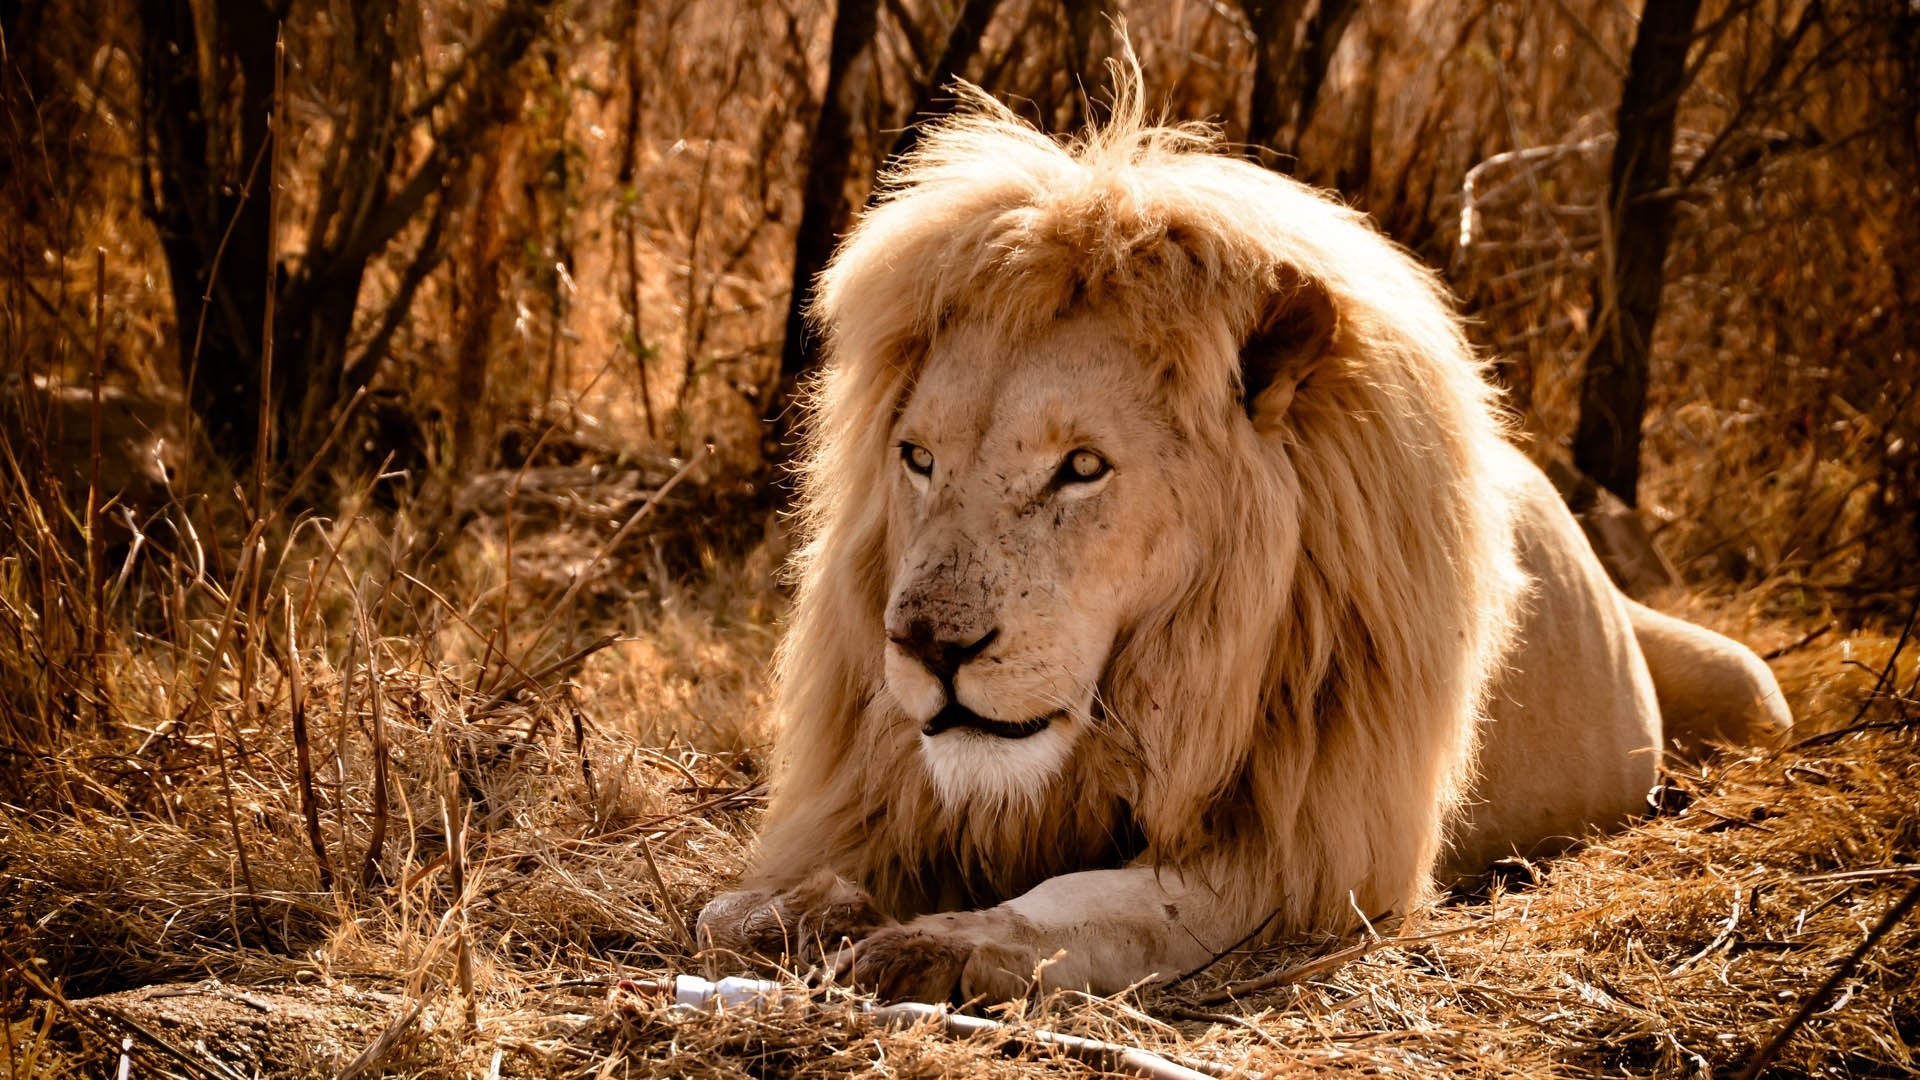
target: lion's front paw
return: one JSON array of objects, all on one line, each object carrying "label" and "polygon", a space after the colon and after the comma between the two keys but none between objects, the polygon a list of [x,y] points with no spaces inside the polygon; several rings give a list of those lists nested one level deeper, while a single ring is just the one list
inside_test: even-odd
[{"label": "lion's front paw", "polygon": [[721,949],[740,954],[803,959],[824,955],[847,940],[856,940],[893,922],[876,909],[871,895],[859,887],[824,869],[792,888],[743,890],[723,894],[706,904],[697,919],[697,932],[702,949]]},{"label": "lion's front paw", "polygon": [[1015,941],[1019,934],[982,911],[926,916],[910,923],[877,931],[843,951],[836,964],[836,978],[872,992],[883,1000],[957,1004],[977,1000],[1002,1001],[1022,996],[1034,976],[1035,951]]}]

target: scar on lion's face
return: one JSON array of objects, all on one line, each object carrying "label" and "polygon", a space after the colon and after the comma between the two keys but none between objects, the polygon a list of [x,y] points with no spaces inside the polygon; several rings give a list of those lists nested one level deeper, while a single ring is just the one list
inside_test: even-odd
[{"label": "scar on lion's face", "polygon": [[1028,796],[1051,778],[1095,717],[1098,682],[1122,629],[1181,572],[1181,552],[1161,540],[1175,532],[1167,492],[1182,481],[1169,418],[1152,377],[1106,320],[1091,314],[1061,321],[1039,337],[1004,340],[985,328],[962,325],[937,339],[893,431],[890,491],[894,578],[886,610],[885,685],[907,716],[922,727],[922,749],[945,798]]}]

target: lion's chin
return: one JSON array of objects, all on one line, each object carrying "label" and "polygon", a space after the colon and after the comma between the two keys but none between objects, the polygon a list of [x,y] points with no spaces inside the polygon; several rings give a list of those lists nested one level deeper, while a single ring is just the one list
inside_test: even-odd
[{"label": "lion's chin", "polygon": [[930,721],[920,739],[921,753],[940,799],[951,806],[1022,804],[1035,804],[1062,768],[1074,744],[1076,724],[1063,713],[1005,727],[1020,729],[1019,735],[1003,735],[994,729],[964,724],[938,728]]}]

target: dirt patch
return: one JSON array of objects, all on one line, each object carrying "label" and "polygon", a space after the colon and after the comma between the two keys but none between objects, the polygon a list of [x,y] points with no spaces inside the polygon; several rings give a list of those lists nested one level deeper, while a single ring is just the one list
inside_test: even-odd
[{"label": "dirt patch", "polygon": [[123,1052],[167,1072],[251,1077],[261,1075],[300,1076],[337,1075],[405,1011],[407,1002],[397,994],[344,984],[241,987],[210,979],[194,983],[153,986],[71,1002],[72,1012],[93,1039],[112,1043],[117,1035]]}]

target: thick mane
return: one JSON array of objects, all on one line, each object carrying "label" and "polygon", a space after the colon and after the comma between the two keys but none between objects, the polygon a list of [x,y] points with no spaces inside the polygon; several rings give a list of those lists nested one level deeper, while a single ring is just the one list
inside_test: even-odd
[{"label": "thick mane", "polygon": [[[1384,826],[1383,800],[1452,806],[1470,768],[1472,719],[1506,640],[1522,584],[1513,558],[1502,426],[1489,388],[1435,278],[1348,208],[1300,184],[1222,155],[1207,128],[1150,125],[1135,82],[1126,79],[1112,121],[1074,142],[1055,142],[975,90],[962,114],[931,129],[845,243],[824,277],[815,313],[831,359],[809,394],[795,613],[776,667],[783,764],[764,843],[767,853],[829,850],[831,863],[897,908],[1003,898],[1053,874],[1138,853],[1122,834],[1135,828],[1157,864],[1184,865],[1249,835],[1274,861],[1216,885],[1229,892],[1261,879],[1289,882],[1280,926],[1335,925],[1420,892],[1419,883],[1377,879],[1377,866],[1431,865],[1443,840],[1439,819],[1421,836]],[[882,620],[895,548],[888,534],[889,430],[941,329],[956,319],[986,320],[1011,337],[1077,310],[1102,313],[1163,371],[1183,436],[1217,478],[1202,490],[1172,492],[1206,570],[1123,634],[1101,687],[1105,727],[1044,797],[1005,813],[965,815],[940,803],[917,756],[917,727],[895,714],[881,685]],[[1332,298],[1338,326],[1325,358],[1258,391],[1254,425],[1240,409],[1242,349],[1275,299],[1304,280]],[[1419,859],[1382,857],[1411,844]]]}]

